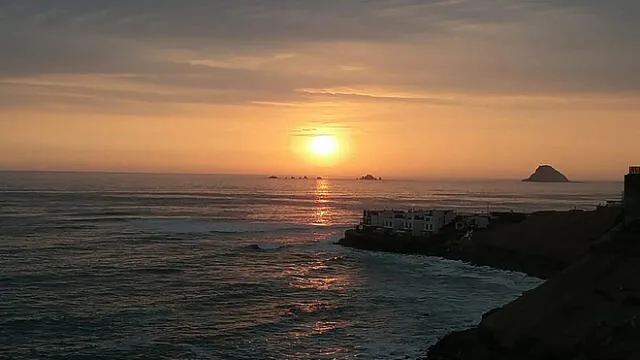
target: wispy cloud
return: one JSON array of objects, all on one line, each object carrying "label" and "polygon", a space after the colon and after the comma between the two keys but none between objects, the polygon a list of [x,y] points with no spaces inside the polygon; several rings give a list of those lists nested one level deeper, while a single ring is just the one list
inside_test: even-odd
[{"label": "wispy cloud", "polygon": [[[640,33],[640,25],[633,17],[640,9],[640,5],[632,1],[560,0],[430,0],[384,0],[350,1],[283,0],[275,2],[253,0],[189,1],[94,1],[64,0],[53,3],[42,1],[0,3],[0,53],[0,94],[13,100],[3,102],[36,106],[59,102],[77,104],[82,101],[152,103],[270,104],[312,101],[320,96],[347,101],[403,101],[442,105],[465,105],[448,94],[535,96],[559,95],[576,98],[588,94],[627,94],[640,92],[640,52],[635,35]],[[44,78],[61,75],[84,75],[97,80],[79,87],[72,82],[38,87],[15,79]],[[103,76],[111,76],[110,83],[119,81],[128,88],[108,88]],[[338,91],[334,89],[372,89],[383,89],[375,93],[363,91]]]}]

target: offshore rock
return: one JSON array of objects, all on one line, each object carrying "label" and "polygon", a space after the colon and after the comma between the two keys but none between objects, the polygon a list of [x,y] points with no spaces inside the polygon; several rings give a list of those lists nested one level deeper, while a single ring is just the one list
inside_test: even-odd
[{"label": "offshore rock", "polygon": [[570,180],[564,175],[549,165],[540,165],[536,170],[529,178],[522,180],[528,182],[570,182]]},{"label": "offshore rock", "polygon": [[382,178],[380,177],[376,177],[370,174],[360,177],[360,180],[382,180]]}]

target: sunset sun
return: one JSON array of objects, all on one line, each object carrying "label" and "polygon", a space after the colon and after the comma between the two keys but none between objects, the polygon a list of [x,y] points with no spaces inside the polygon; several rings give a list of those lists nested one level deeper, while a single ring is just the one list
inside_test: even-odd
[{"label": "sunset sun", "polygon": [[324,135],[320,136],[316,136],[310,139],[309,148],[310,152],[318,156],[329,156],[335,153],[338,149],[338,140],[333,136]]}]

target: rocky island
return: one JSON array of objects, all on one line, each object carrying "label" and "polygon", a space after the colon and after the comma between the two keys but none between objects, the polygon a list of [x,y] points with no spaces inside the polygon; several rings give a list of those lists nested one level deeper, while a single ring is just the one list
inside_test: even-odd
[{"label": "rocky island", "polygon": [[568,178],[550,165],[540,165],[536,170],[529,178],[522,180],[525,182],[571,182]]},{"label": "rocky island", "polygon": [[366,174],[368,175],[363,176],[358,179],[363,180],[382,180],[382,178],[380,177],[376,177],[370,174]]}]

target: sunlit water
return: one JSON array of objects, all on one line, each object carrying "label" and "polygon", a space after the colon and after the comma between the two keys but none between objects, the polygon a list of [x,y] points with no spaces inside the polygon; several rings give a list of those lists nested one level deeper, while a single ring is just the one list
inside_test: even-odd
[{"label": "sunlit water", "polygon": [[442,207],[466,210],[523,210],[589,208],[605,200],[619,197],[621,183],[528,184],[515,181],[479,182],[360,181],[350,180],[273,180],[256,177],[165,175],[0,173],[0,358],[23,359],[390,359],[414,358],[423,355],[428,346],[450,330],[463,328],[478,322],[482,313],[511,300],[539,283],[539,279],[435,258],[367,252],[344,248],[333,244],[350,225],[357,222],[363,207],[407,208],[412,207]]}]

